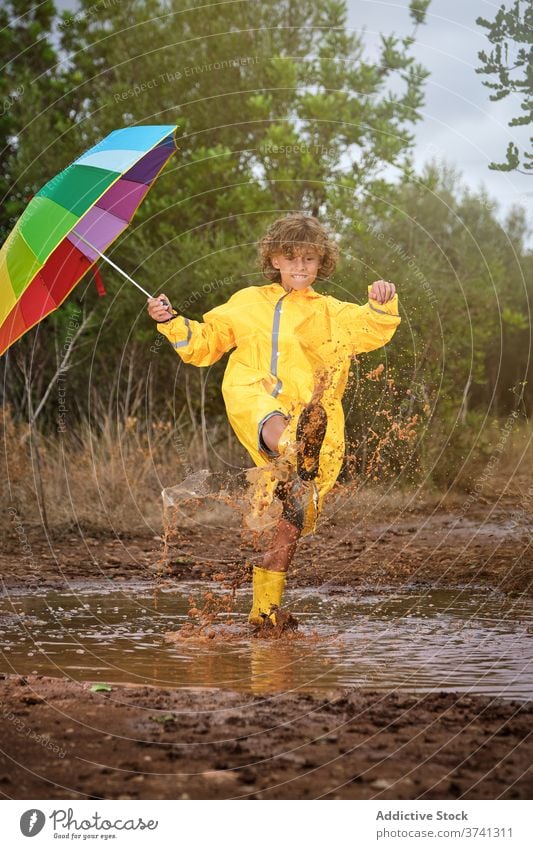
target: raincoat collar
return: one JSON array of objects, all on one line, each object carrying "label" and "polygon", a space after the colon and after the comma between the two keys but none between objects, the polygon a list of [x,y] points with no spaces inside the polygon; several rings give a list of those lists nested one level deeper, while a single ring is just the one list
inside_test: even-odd
[{"label": "raincoat collar", "polygon": [[271,288],[276,293],[280,293],[280,295],[288,295],[300,299],[310,299],[323,297],[318,292],[317,293],[311,285],[302,290],[298,290],[292,289],[286,292],[281,283],[273,283]]}]

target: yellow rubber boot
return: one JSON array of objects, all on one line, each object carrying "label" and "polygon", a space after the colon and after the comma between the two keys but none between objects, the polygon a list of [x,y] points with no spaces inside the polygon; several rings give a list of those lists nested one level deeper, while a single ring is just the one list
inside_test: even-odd
[{"label": "yellow rubber boot", "polygon": [[275,612],[271,613],[272,606],[280,607],[286,580],[286,572],[268,570],[261,567],[255,566],[253,570],[253,604],[248,619],[251,624],[262,624],[265,618],[261,614],[268,616],[273,624],[275,624]]}]

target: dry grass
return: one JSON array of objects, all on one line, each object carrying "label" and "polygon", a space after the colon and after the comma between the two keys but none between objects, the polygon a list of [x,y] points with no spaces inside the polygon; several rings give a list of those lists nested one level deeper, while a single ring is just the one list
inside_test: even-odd
[{"label": "dry grass", "polygon": [[[461,491],[468,495],[476,495],[483,499],[494,500],[501,498],[519,503],[526,497],[533,480],[533,422],[510,416],[504,419],[492,419],[485,426],[481,437],[477,437],[470,455],[458,468],[450,494]],[[533,501],[533,491],[528,498]]]},{"label": "dry grass", "polygon": [[[7,531],[13,523],[14,511],[25,527],[47,524],[49,529],[58,531],[69,526],[137,533],[160,533],[162,526],[161,489],[177,483],[189,474],[205,466],[205,447],[207,443],[211,471],[230,470],[247,464],[247,456],[220,425],[211,429],[203,441],[200,434],[178,431],[168,423],[154,423],[149,430],[141,427],[134,417],[120,423],[104,416],[96,427],[84,422],[75,433],[46,435],[35,432],[30,435],[27,426],[15,424],[5,411],[0,421],[3,443],[2,528]],[[459,506],[467,497],[494,500],[502,496],[513,501],[529,514],[533,514],[533,426],[529,423],[516,423],[502,445],[503,422],[493,422],[483,446],[460,470],[455,485],[447,490],[428,484],[406,488],[393,481],[389,486],[364,481],[351,488],[354,505],[383,519],[388,513]],[[346,498],[346,489],[338,486],[338,496],[333,491],[325,509],[336,513],[336,497]]]},{"label": "dry grass", "polygon": [[[49,529],[77,526],[137,533],[150,530],[159,533],[162,527],[162,511],[161,490],[178,482],[191,472],[202,468],[201,437],[177,432],[169,423],[156,423],[148,430],[140,428],[135,417],[119,423],[105,416],[97,427],[84,423],[73,433],[46,435],[36,432],[29,434],[27,426],[15,424],[5,412],[2,420],[3,454],[2,526],[7,529],[11,523],[14,509],[25,526],[47,524]],[[217,467],[227,462],[224,452],[227,448],[226,439],[222,446],[217,444],[217,428],[208,435],[210,444],[216,446]]]}]

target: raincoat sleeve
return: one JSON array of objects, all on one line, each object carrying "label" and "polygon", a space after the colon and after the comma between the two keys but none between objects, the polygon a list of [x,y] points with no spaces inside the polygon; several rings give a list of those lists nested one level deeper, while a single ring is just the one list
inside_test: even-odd
[{"label": "raincoat sleeve", "polygon": [[[361,305],[346,303],[339,313],[337,317],[349,339],[352,355],[371,351],[381,347],[390,341],[401,321],[399,314],[398,296],[396,295],[384,305],[369,297],[367,305]],[[370,292],[371,285],[367,288]]]},{"label": "raincoat sleeve", "polygon": [[235,294],[224,304],[211,310],[203,315],[204,322],[197,321],[178,315],[171,321],[156,325],[158,331],[167,338],[177,353],[185,363],[189,363],[201,367],[211,365],[220,359],[224,353],[235,347],[236,343],[233,326],[233,321],[238,304],[235,304]]}]

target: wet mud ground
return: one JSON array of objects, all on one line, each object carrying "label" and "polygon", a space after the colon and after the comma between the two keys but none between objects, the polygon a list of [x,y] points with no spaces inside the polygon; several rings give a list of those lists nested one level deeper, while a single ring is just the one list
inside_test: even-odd
[{"label": "wet mud ground", "polygon": [[[326,511],[316,533],[300,542],[290,573],[290,581],[295,586],[381,587],[420,584],[441,587],[482,585],[512,593],[533,595],[533,520],[512,519],[517,514],[512,505],[487,504],[485,508],[463,513],[461,509],[414,509],[385,513],[381,508],[359,517],[355,508]],[[261,563],[260,553],[248,544],[250,533],[237,527],[227,527],[223,517],[210,523],[204,521],[185,524],[182,533],[175,535],[167,559],[162,556],[162,537],[154,533],[136,534],[105,532],[99,529],[64,529],[46,539],[40,529],[25,528],[25,536],[22,541],[14,533],[4,539],[0,553],[0,575],[4,589],[17,592],[32,587],[66,587],[69,580],[83,579],[116,581],[159,577],[174,577],[180,580],[210,578],[225,570],[229,572],[244,561]],[[21,543],[28,541],[32,556],[21,556]]]},{"label": "wet mud ground", "polygon": [[[217,689],[170,689],[117,685],[109,692],[91,692],[89,685],[62,678],[9,674],[0,679],[0,791],[4,798],[171,798],[175,799],[278,798],[424,799],[531,798],[533,791],[533,703],[454,693],[414,694],[353,689],[314,695],[284,691],[258,696]],[[511,521],[508,507],[489,505],[465,515],[460,509],[369,516],[352,522],[347,514],[327,518],[318,534],[299,549],[290,579],[294,586],[386,587],[422,586],[441,587],[494,587],[516,597],[530,595],[533,567],[531,526]],[[6,540],[0,560],[5,594],[37,587],[66,588],[70,580],[109,580],[118,588],[122,580],[209,578],[237,561],[233,529],[204,524],[189,527],[163,562],[158,535],[119,537],[94,531],[80,535],[68,529],[48,541],[26,528],[32,558],[21,559],[18,538]],[[202,545],[202,563],[195,555]]]},{"label": "wet mud ground", "polygon": [[357,691],[332,694],[327,698],[287,693],[259,697],[218,690],[171,690],[116,686],[111,693],[92,693],[85,685],[49,678],[11,676],[2,681],[2,758],[0,786],[3,797],[23,799],[65,798],[264,799],[428,799],[531,798],[533,791],[533,705],[446,693],[423,696]]}]

